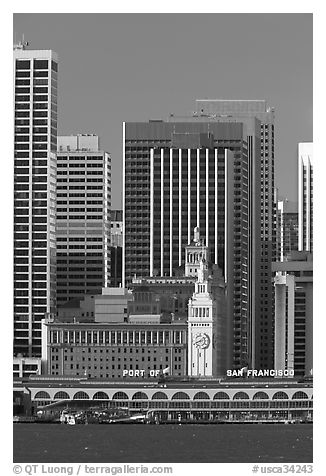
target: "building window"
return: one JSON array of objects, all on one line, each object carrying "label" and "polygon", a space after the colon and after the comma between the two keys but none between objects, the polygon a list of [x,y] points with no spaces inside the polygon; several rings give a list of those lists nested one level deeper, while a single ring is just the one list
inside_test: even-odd
[{"label": "building window", "polygon": [[48,60],[39,60],[35,59],[34,62],[34,69],[47,69],[48,67]]}]

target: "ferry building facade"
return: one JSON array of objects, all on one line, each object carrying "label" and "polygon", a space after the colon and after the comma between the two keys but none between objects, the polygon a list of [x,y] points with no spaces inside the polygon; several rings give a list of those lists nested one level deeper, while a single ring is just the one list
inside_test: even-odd
[{"label": "ferry building facade", "polygon": [[195,421],[218,422],[246,421],[286,422],[290,421],[311,422],[313,417],[313,400],[312,383],[308,381],[302,382],[292,379],[236,379],[223,381],[214,379],[201,380],[197,379],[173,381],[153,379],[141,379],[124,382],[77,378],[51,378],[44,376],[35,376],[27,381],[16,381],[13,389],[26,397],[26,413],[33,414],[42,411],[43,415],[49,418],[58,416],[63,409],[74,410],[86,409],[92,407],[126,409],[132,414],[150,412],[158,416],[160,422],[180,421],[187,422]]}]

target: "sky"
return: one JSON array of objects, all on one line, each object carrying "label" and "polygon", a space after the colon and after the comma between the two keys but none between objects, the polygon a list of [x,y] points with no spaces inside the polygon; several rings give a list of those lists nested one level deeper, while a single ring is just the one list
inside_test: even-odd
[{"label": "sky", "polygon": [[281,196],[297,201],[297,146],[299,142],[311,142],[313,138],[313,15],[308,13],[143,13],[14,13],[13,29],[16,42],[24,35],[29,44],[29,49],[51,49],[58,53],[59,61],[58,98],[58,134],[94,133],[100,136],[101,148],[111,153],[112,162],[112,208],[122,208],[122,121],[147,121],[151,119],[166,119],[170,113],[185,115],[195,111],[195,99],[266,99],[270,107],[275,107],[275,184]]}]

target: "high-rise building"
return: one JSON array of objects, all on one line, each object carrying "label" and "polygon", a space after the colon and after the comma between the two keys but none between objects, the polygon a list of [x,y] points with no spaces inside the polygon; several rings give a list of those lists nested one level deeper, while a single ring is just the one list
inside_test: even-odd
[{"label": "high-rise building", "polygon": [[286,199],[286,200],[277,200],[277,254],[276,261],[286,261],[290,253],[298,250],[298,219],[297,204]]},{"label": "high-rise building", "polygon": [[295,376],[312,375],[313,363],[313,268],[312,253],[299,251],[293,253],[288,257],[288,261],[273,263],[273,269],[276,274],[274,280],[275,288],[275,369],[294,371]]},{"label": "high-rise building", "polygon": [[256,117],[247,117],[240,121],[227,121],[221,118],[196,115],[192,117],[171,117],[169,122],[153,121],[146,123],[124,123],[124,178],[123,197],[124,231],[123,282],[130,283],[133,277],[163,276],[174,276],[184,264],[184,247],[190,243],[193,228],[199,227],[204,240],[211,250],[211,262],[222,270],[227,284],[228,313],[234,324],[234,341],[233,345],[234,365],[238,367],[253,361],[255,342],[255,330],[260,314],[261,227],[260,223],[261,123]]},{"label": "high-rise building", "polygon": [[299,224],[299,236],[298,247],[299,251],[308,251],[313,252],[313,143],[307,142],[307,143],[298,143],[298,202]]},{"label": "high-rise building", "polygon": [[66,302],[77,297],[81,298],[85,294],[100,294],[102,288],[110,285],[110,217],[111,195],[111,163],[110,156],[107,152],[100,150],[98,135],[58,136],[57,169],[57,303],[59,307]]},{"label": "high-rise building", "polygon": [[50,50],[26,50],[26,44],[14,45],[15,136],[14,145],[14,353],[32,357],[41,356],[41,320],[45,315],[54,313],[56,306],[56,244],[55,233],[56,217],[55,213],[56,195],[57,102],[57,85],[58,63],[57,54]]},{"label": "high-rise building", "polygon": [[[217,100],[205,99],[196,101],[196,116],[203,117],[207,120],[222,120],[226,122],[242,122],[249,118],[255,118],[259,121],[260,133],[260,168],[259,175],[260,189],[259,196],[255,197],[260,201],[258,212],[260,224],[260,269],[252,277],[256,284],[256,292],[255,299],[260,301],[259,306],[256,302],[256,312],[252,319],[253,337],[251,355],[255,369],[265,369],[272,368],[273,362],[274,343],[272,338],[273,332],[274,300],[274,289],[272,283],[272,262],[276,260],[276,209],[274,177],[274,109],[269,107],[265,100]],[[255,234],[251,234],[250,241],[254,247]],[[251,233],[251,224],[249,231]]]}]

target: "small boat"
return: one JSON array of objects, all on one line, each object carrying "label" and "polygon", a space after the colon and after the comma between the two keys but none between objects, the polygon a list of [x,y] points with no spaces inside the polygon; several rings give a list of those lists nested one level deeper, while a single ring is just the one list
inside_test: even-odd
[{"label": "small boat", "polygon": [[147,413],[138,413],[140,414],[126,415],[119,415],[113,416],[109,418],[108,423],[145,423],[147,420]]}]

